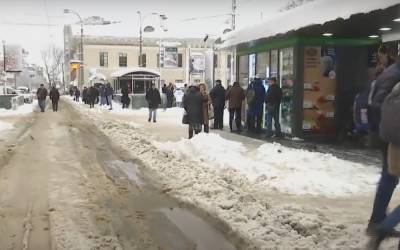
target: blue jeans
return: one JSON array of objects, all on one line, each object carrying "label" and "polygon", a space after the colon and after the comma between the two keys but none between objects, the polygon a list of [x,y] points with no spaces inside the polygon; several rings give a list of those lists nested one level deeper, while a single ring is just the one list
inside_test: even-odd
[{"label": "blue jeans", "polygon": [[267,110],[268,114],[266,118],[267,120],[267,134],[268,136],[272,136],[273,132],[272,131],[272,120],[274,120],[275,134],[277,136],[281,136],[281,128],[279,118],[280,114],[279,113],[280,109],[279,105],[275,105],[277,106],[269,107],[267,105]]},{"label": "blue jeans", "polygon": [[148,120],[151,121],[152,118],[154,122],[156,121],[157,109],[150,109],[149,107],[149,116]]},{"label": "blue jeans", "polygon": [[38,99],[38,104],[41,110],[41,112],[44,112],[45,111],[46,101],[45,99],[40,99],[39,101]]},{"label": "blue jeans", "polygon": [[[370,220],[369,224],[378,224],[384,222],[388,226],[393,224],[393,223],[397,224],[400,220],[400,209],[396,208],[393,215],[391,214],[386,220],[386,212],[393,193],[399,181],[398,177],[390,175],[388,172],[388,160],[387,162],[388,143],[382,147],[383,162],[382,171],[380,180],[378,184],[377,190],[374,202],[372,214]],[[394,220],[396,219],[396,223],[391,221]]]}]

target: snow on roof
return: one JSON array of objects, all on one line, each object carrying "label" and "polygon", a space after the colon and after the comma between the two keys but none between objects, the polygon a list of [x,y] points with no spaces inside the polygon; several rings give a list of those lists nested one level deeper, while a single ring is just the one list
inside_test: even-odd
[{"label": "snow on roof", "polygon": [[160,76],[160,72],[157,70],[149,68],[139,67],[131,67],[133,68],[128,68],[116,71],[111,74],[112,79],[113,78],[117,78],[123,76],[127,74],[140,72],[144,72],[150,74],[157,75],[155,76]]},{"label": "snow on roof", "polygon": [[224,42],[221,46],[222,48],[226,48],[250,41],[273,36],[302,28],[307,26],[321,24],[340,18],[347,19],[352,15],[360,13],[368,13],[375,10],[388,8],[397,4],[400,4],[400,0],[318,0],[285,12],[280,12],[276,15],[261,23],[239,30],[227,34],[223,37]]}]

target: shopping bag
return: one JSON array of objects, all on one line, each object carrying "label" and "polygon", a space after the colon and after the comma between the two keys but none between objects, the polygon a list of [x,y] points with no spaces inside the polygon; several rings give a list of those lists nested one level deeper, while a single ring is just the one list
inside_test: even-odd
[{"label": "shopping bag", "polygon": [[400,177],[400,146],[390,143],[389,145],[388,152],[388,163],[389,167],[388,170],[391,175]]}]

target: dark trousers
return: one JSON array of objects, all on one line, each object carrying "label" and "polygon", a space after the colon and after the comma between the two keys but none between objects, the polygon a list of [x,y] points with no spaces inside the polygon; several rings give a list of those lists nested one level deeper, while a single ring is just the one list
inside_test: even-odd
[{"label": "dark trousers", "polygon": [[382,222],[386,217],[386,212],[393,193],[399,181],[398,177],[390,175],[388,171],[388,160],[387,162],[388,144],[386,143],[382,147],[383,164],[382,167],[381,177],[378,185],[374,202],[372,214],[370,220],[369,224],[377,224]]},{"label": "dark trousers", "polygon": [[189,139],[193,138],[194,134],[194,133],[197,134],[198,134],[202,131],[196,130],[192,129],[194,128],[189,128]]},{"label": "dark trousers", "polygon": [[268,110],[267,121],[267,134],[268,136],[272,136],[273,132],[272,131],[272,120],[274,120],[275,135],[279,137],[280,136],[282,135],[281,131],[280,120],[279,122],[280,113],[279,106],[275,107],[273,107]]},{"label": "dark trousers", "polygon": [[209,133],[209,124],[203,124],[203,129],[204,133]]},{"label": "dark trousers", "polygon": [[229,124],[231,132],[232,130],[233,120],[235,117],[235,121],[237,130],[241,130],[242,129],[241,120],[241,108],[230,108],[229,111],[230,116],[229,117]]},{"label": "dark trousers", "polygon": [[57,112],[58,110],[58,100],[52,100],[52,106],[53,112]]},{"label": "dark trousers", "polygon": [[95,98],[91,97],[90,99],[89,97],[89,102],[90,108],[93,108],[95,103]]},{"label": "dark trousers", "polygon": [[223,120],[224,108],[218,107],[214,107],[214,129],[223,129]]},{"label": "dark trousers", "polygon": [[249,131],[251,132],[255,132],[260,133],[262,129],[263,112],[261,110],[259,113],[255,115],[251,114],[248,114],[247,119],[247,126]]}]

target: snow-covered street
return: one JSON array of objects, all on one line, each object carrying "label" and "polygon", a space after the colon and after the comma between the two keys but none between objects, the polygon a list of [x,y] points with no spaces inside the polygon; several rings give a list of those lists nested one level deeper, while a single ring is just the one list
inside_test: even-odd
[{"label": "snow-covered street", "polygon": [[[182,110],[176,109],[159,112],[158,123],[147,123],[147,110],[121,110],[118,105],[111,111],[97,107],[93,110],[80,103],[78,104],[66,99],[76,110],[105,134],[115,146],[119,147],[134,159],[143,163],[142,174],[171,196],[187,206],[198,209],[218,223],[220,229],[227,235],[233,237],[239,249],[362,249],[366,241],[365,230],[380,169],[373,165],[367,165],[339,159],[331,155],[288,148],[278,144],[271,144],[221,131],[198,135],[191,140],[184,139],[187,135],[187,128],[180,124]],[[388,241],[387,244],[394,246],[394,241]],[[393,204],[397,204],[398,199],[394,199]]]}]

